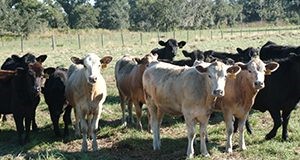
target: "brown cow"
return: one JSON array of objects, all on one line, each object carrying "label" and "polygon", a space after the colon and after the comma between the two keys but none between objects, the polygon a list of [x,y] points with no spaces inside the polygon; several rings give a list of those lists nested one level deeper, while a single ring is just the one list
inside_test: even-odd
[{"label": "brown cow", "polygon": [[240,67],[236,66],[229,67],[221,62],[216,61],[210,64],[207,68],[200,65],[193,67],[183,67],[161,62],[152,62],[143,74],[143,85],[146,102],[150,115],[150,122],[153,133],[153,150],[160,150],[160,134],[159,130],[163,116],[166,113],[173,115],[183,115],[187,126],[188,145],[187,152],[187,157],[192,158],[194,154],[194,149],[193,145],[195,137],[195,123],[200,122],[201,126],[200,130],[201,140],[201,153],[205,156],[209,156],[206,146],[205,141],[206,128],[212,109],[216,97],[224,96],[224,89],[227,75],[235,75],[240,71]]},{"label": "brown cow", "polygon": [[112,58],[111,56],[106,56],[101,59],[95,54],[91,53],[86,56],[82,59],[76,57],[72,57],[71,60],[75,65],[70,65],[68,72],[68,78],[65,90],[66,98],[71,106],[73,106],[75,110],[75,116],[76,120],[75,125],[75,134],[79,135],[79,123],[80,121],[81,131],[83,135],[82,147],[82,151],[87,151],[87,139],[88,131],[93,140],[92,143],[93,152],[98,149],[96,132],[98,128],[98,123],[102,110],[102,105],[106,98],[107,92],[106,87],[106,83],[100,72],[101,68],[111,62]]},{"label": "brown cow", "polygon": [[226,152],[232,153],[232,149],[233,120],[233,116],[237,117],[240,121],[239,122],[239,129],[240,135],[239,144],[241,150],[245,150],[246,146],[244,140],[244,134],[243,129],[245,121],[254,102],[254,100],[259,90],[263,88],[264,86],[265,73],[269,74],[277,69],[280,64],[273,62],[266,64],[260,60],[258,55],[250,60],[247,64],[238,63],[242,70],[238,75],[237,73],[236,79],[229,79],[226,81],[225,90],[226,93],[225,96],[217,98],[215,109],[222,111],[224,115],[224,119],[226,124],[227,136]]},{"label": "brown cow", "polygon": [[157,55],[150,54],[146,54],[143,58],[139,58],[133,57],[126,55],[116,62],[115,71],[115,75],[116,83],[121,101],[122,116],[122,120],[123,126],[127,125],[125,113],[126,105],[126,101],[127,101],[129,116],[129,122],[133,122],[132,111],[132,104],[134,104],[136,112],[137,120],[137,128],[141,130],[142,130],[141,115],[142,117],[142,105],[145,104],[142,82],[142,76],[146,68],[149,64],[149,63],[153,61],[157,61]]}]

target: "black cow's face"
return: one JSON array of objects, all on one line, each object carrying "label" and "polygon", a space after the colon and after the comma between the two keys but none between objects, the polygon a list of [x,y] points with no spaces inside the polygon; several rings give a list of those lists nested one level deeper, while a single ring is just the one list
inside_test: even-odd
[{"label": "black cow's face", "polygon": [[244,50],[240,48],[238,48],[236,49],[238,53],[240,56],[240,61],[247,62],[251,60],[251,58],[255,57],[259,55],[258,49],[251,47],[249,47]]},{"label": "black cow's face", "polygon": [[164,59],[173,60],[173,59],[176,55],[178,48],[182,48],[186,43],[185,41],[182,41],[178,43],[177,40],[173,39],[170,39],[165,42],[163,41],[159,41],[159,43],[160,45],[165,47],[165,52],[159,53],[158,54],[158,59]]}]

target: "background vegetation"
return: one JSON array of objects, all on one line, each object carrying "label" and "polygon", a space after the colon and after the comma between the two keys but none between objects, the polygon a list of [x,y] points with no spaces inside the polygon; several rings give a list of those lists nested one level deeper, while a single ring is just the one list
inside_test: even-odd
[{"label": "background vegetation", "polygon": [[138,31],[171,31],[175,29],[200,29],[230,27],[245,23],[254,22],[258,22],[269,23],[277,25],[282,23],[287,24],[300,24],[300,2],[297,0],[112,0],[94,0],[93,4],[87,0],[0,0],[0,34],[6,34],[11,33],[28,35],[29,33],[46,28],[73,29],[79,29],[96,28]]},{"label": "background vegetation", "polygon": [[[47,54],[48,58],[45,62],[45,67],[56,66],[62,66],[67,67],[71,64],[70,57],[75,56],[81,57],[88,52],[96,52],[99,56],[112,55],[114,59],[107,69],[103,71],[103,76],[107,82],[108,90],[108,95],[99,125],[100,129],[97,134],[98,142],[100,150],[96,152],[81,153],[81,138],[75,138],[73,127],[69,127],[71,135],[67,141],[55,137],[47,106],[43,99],[39,105],[37,112],[37,121],[40,131],[31,134],[31,142],[24,146],[17,145],[17,135],[13,119],[10,115],[7,122],[0,122],[0,159],[79,159],[83,160],[92,159],[160,159],[164,160],[169,159],[185,159],[187,143],[185,124],[178,117],[165,116],[161,130],[162,144],[161,150],[156,152],[152,150],[152,134],[146,133],[147,123],[146,112],[144,109],[142,122],[145,129],[141,132],[135,129],[135,124],[125,128],[121,128],[121,112],[117,90],[115,85],[114,74],[114,67],[117,60],[125,54],[134,55],[140,57],[147,53],[155,47],[159,47],[157,43],[157,39],[165,40],[174,36],[173,32],[151,32],[142,32],[143,38],[142,45],[140,42],[140,32],[123,32],[124,40],[124,45],[122,45],[121,32],[98,29],[96,30],[69,30],[65,32],[54,30],[30,35],[28,39],[24,39],[24,52],[20,51],[20,38],[3,38],[0,45],[0,63],[12,54],[24,55],[27,52],[32,52],[36,55]],[[252,111],[250,121],[254,131],[253,135],[245,134],[247,150],[243,151],[238,151],[238,133],[234,137],[234,150],[232,154],[225,153],[226,134],[222,114],[218,114],[211,119],[207,130],[209,138],[208,149],[211,155],[211,159],[262,159],[266,160],[271,159],[299,159],[300,155],[300,110],[298,109],[292,112],[288,129],[290,140],[287,142],[281,142],[281,128],[279,129],[276,137],[269,141],[264,141],[264,136],[269,132],[273,125],[273,123],[269,113],[261,113],[256,111]],[[175,36],[177,40],[188,40],[186,45],[183,49],[190,51],[194,49],[207,50],[211,49],[221,51],[235,52],[236,47],[245,48],[251,46],[256,47],[260,47],[269,40],[271,40],[279,44],[290,45],[299,45],[300,41],[299,37],[300,33],[299,29],[288,30],[289,27],[283,27],[284,31],[279,28],[268,28],[271,30],[264,30],[261,28],[243,28],[244,32],[238,32],[239,28],[233,30],[231,35],[231,29],[226,30],[222,38],[220,30],[213,30],[213,36],[212,38],[210,30],[202,30],[176,31]],[[195,159],[205,159],[200,154],[199,134],[197,137],[197,144],[195,144]],[[55,35],[55,47],[52,49],[51,35]],[[81,35],[81,49],[78,45],[78,38],[77,33]],[[180,49],[175,59],[183,59]],[[104,45],[101,44],[101,34],[104,34]],[[62,119],[59,126],[63,127]]]}]

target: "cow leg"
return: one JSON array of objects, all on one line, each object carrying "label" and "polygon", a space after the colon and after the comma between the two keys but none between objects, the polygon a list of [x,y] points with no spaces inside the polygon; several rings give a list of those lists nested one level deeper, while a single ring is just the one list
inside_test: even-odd
[{"label": "cow leg", "polygon": [[80,122],[80,116],[81,112],[80,112],[75,109],[74,108],[75,118],[75,136],[78,136],[79,138],[80,134],[79,124]]},{"label": "cow leg", "polygon": [[57,115],[55,111],[51,110],[50,109],[50,114],[51,120],[53,124],[54,132],[57,137],[60,137],[61,135],[59,128],[59,115]]},{"label": "cow leg", "polygon": [[32,123],[32,129],[33,131],[37,131],[38,129],[35,118],[36,116],[36,109],[40,101],[40,97],[39,96],[35,98],[35,103],[33,107],[34,107],[33,110],[32,119],[31,117]]},{"label": "cow leg", "polygon": [[246,150],[246,147],[244,137],[244,129],[246,118],[247,116],[244,117],[239,119],[238,127],[239,131],[239,137],[240,135],[239,141],[239,145],[241,150]]},{"label": "cow leg", "polygon": [[13,116],[15,121],[17,131],[19,144],[22,145],[24,145],[24,142],[22,137],[24,132],[24,128],[23,121],[22,117],[19,115],[14,114]]},{"label": "cow leg", "polygon": [[291,110],[283,110],[282,115],[283,120],[282,125],[282,140],[287,141],[288,139],[288,133],[287,129],[290,117]]},{"label": "cow leg", "polygon": [[232,153],[232,142],[233,128],[233,124],[232,120],[233,116],[232,113],[224,112],[224,118],[226,125],[227,138],[226,147],[226,152],[231,153]]},{"label": "cow leg", "polygon": [[68,126],[72,123],[71,118],[71,114],[72,106],[68,105],[65,109],[63,117],[64,125],[65,125],[64,128],[64,137],[67,137],[69,135],[69,131]]},{"label": "cow leg", "polygon": [[128,114],[129,118],[128,116],[128,121],[131,125],[132,123],[133,125],[134,121],[132,113],[132,109],[133,103],[130,99],[128,102]]},{"label": "cow leg", "polygon": [[207,116],[206,119],[203,120],[200,124],[200,147],[201,145],[200,149],[201,153],[204,157],[208,157],[210,156],[207,150],[206,143],[207,138],[208,140],[207,135],[207,127],[209,119],[209,114],[208,116],[206,115]]},{"label": "cow leg", "polygon": [[157,108],[154,106],[148,106],[148,108],[150,115],[151,128],[153,133],[153,149],[155,150],[159,150],[160,148],[160,140],[159,123],[157,113]]},{"label": "cow leg", "polygon": [[266,135],[265,139],[268,140],[269,140],[275,137],[277,133],[278,128],[281,126],[281,121],[282,123],[280,112],[279,110],[271,110],[269,111],[273,120],[274,124],[274,125],[271,131]]},{"label": "cow leg", "polygon": [[150,133],[152,133],[151,127],[150,114],[148,108],[147,111],[147,116],[148,122],[147,131]]},{"label": "cow leg", "polygon": [[[101,111],[99,110],[95,113],[94,114],[92,120],[91,126],[89,126],[92,137],[92,147],[93,151],[97,151],[98,150],[97,137],[96,133],[98,128],[99,116],[101,113]],[[103,107],[98,107],[101,108]]]},{"label": "cow leg", "polygon": [[187,158],[193,158],[194,154],[194,147],[193,147],[195,136],[196,135],[195,132],[195,120],[189,115],[184,115],[187,131],[188,143],[187,153],[185,154],[187,154]]},{"label": "cow leg", "polygon": [[87,143],[88,126],[88,123],[86,119],[85,120],[85,115],[82,115],[81,119],[80,117],[80,122],[82,135],[83,139],[82,137],[82,147],[81,151],[84,152],[86,152],[88,150]]},{"label": "cow leg", "polygon": [[121,102],[120,102],[122,113],[122,126],[125,127],[127,126],[126,116],[125,112],[126,106],[124,98],[121,96],[120,97],[121,101],[120,99]]},{"label": "cow leg", "polygon": [[29,142],[29,140],[30,128],[32,120],[32,116],[26,116],[25,119],[25,143]]},{"label": "cow leg", "polygon": [[137,128],[140,130],[142,130],[141,115],[142,117],[142,106],[143,104],[138,102],[134,102],[135,110],[136,110],[137,122]]}]

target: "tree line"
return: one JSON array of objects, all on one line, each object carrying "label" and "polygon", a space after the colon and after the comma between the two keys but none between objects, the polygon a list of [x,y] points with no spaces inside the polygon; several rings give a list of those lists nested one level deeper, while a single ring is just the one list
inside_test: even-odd
[{"label": "tree line", "polygon": [[0,0],[0,33],[10,33],[27,35],[30,33],[45,27],[50,28],[82,29],[99,28],[114,30],[127,29],[133,31],[168,31],[176,29],[203,29],[210,28],[231,27],[238,24],[261,21],[269,23],[283,22],[293,24],[300,24],[300,0],[94,0],[94,4],[87,0]]}]

